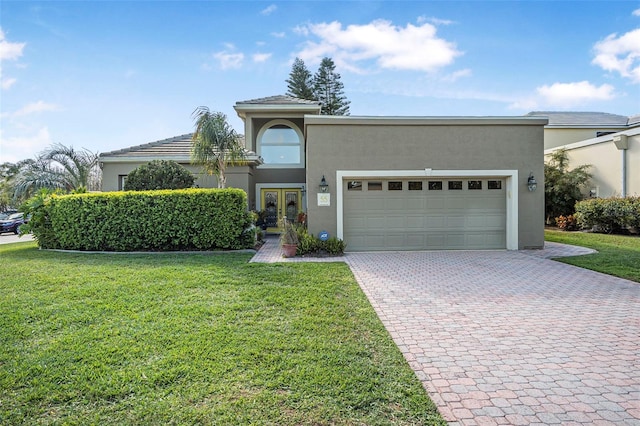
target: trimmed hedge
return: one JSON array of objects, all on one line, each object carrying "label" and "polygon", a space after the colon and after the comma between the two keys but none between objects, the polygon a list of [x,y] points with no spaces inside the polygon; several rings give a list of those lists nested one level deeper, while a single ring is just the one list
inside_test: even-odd
[{"label": "trimmed hedge", "polygon": [[237,189],[193,189],[96,193],[60,196],[53,196],[45,202],[47,221],[38,229],[32,229],[37,239],[39,233],[49,236],[42,241],[38,238],[41,248],[48,248],[93,251],[161,251],[236,249],[252,247],[254,243],[254,236],[250,228],[252,222],[247,207],[247,197],[244,191]]},{"label": "trimmed hedge", "polygon": [[615,233],[632,228],[640,231],[640,197],[626,197],[624,198],[614,197],[602,199],[598,198],[584,200],[576,203],[576,212],[575,216],[579,226],[584,229],[592,229],[596,232],[611,233]]}]

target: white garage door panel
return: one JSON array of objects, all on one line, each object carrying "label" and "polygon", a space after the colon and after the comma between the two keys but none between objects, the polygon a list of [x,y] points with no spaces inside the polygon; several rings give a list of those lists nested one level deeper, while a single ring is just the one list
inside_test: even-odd
[{"label": "white garage door panel", "polygon": [[408,182],[403,182],[403,191],[388,191],[387,181],[382,180],[383,190],[369,191],[365,180],[360,191],[349,191],[345,181],[343,196],[344,237],[349,251],[369,250],[480,249],[500,249],[506,247],[506,193],[504,189],[489,190],[486,178],[482,180],[482,190],[468,190],[466,178],[450,180],[463,180],[463,190],[448,190],[447,179],[436,179],[443,181],[442,190],[428,190],[428,181],[423,181],[423,190],[408,190]]}]

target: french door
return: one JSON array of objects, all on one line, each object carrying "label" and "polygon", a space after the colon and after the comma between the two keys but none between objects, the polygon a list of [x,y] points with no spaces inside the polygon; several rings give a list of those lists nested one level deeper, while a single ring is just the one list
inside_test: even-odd
[{"label": "french door", "polygon": [[281,232],[281,226],[280,220],[284,215],[289,222],[296,222],[298,213],[302,211],[301,198],[301,190],[294,188],[263,188],[261,191],[261,209],[266,212],[265,221],[267,228],[267,232]]}]

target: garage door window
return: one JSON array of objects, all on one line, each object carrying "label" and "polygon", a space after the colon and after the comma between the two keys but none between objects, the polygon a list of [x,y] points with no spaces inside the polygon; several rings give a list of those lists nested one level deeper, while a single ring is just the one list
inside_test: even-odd
[{"label": "garage door window", "polygon": [[388,190],[391,191],[402,191],[403,187],[403,182],[401,181],[389,181],[388,184]]},{"label": "garage door window", "polygon": [[349,181],[347,185],[347,190],[350,191],[361,191],[362,189],[362,182],[360,181]]},{"label": "garage door window", "polygon": [[449,181],[448,184],[448,189],[451,190],[462,190],[462,181]]},{"label": "garage door window", "polygon": [[382,189],[382,182],[380,181],[370,181],[372,182],[368,182],[368,190],[371,191],[381,191]]},{"label": "garage door window", "polygon": [[489,180],[488,183],[488,189],[491,190],[498,190],[502,189],[501,186],[502,181],[498,180]]},{"label": "garage door window", "polygon": [[423,182],[421,181],[409,181],[408,183],[408,187],[409,191],[422,191],[423,189]]},{"label": "garage door window", "polygon": [[433,190],[442,190],[443,188],[442,181],[429,181],[428,188],[430,191]]},{"label": "garage door window", "polygon": [[471,190],[482,190],[482,181],[478,180],[471,180],[469,181],[468,182],[468,189]]}]

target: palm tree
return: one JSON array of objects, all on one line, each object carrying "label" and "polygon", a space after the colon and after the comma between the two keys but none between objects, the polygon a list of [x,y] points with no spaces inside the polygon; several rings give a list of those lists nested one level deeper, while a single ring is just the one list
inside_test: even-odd
[{"label": "palm tree", "polygon": [[193,113],[196,128],[192,138],[193,142],[191,153],[191,160],[193,164],[200,164],[209,175],[216,175],[219,188],[226,188],[226,178],[225,173],[228,165],[242,164],[246,157],[246,152],[240,141],[240,137],[227,122],[226,115],[220,112],[211,112],[206,106],[200,106]]},{"label": "palm tree", "polygon": [[67,147],[61,144],[53,144],[50,148],[40,153],[34,161],[25,162],[12,180],[12,184],[14,192],[14,199],[26,199],[41,188],[54,189],[59,189],[69,192],[85,189],[96,190],[100,188],[100,181],[99,154],[84,149],[76,150],[72,147]]}]

